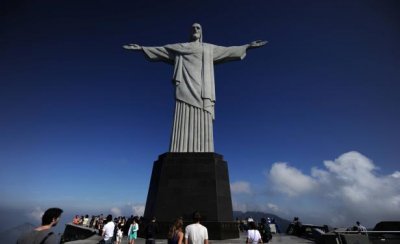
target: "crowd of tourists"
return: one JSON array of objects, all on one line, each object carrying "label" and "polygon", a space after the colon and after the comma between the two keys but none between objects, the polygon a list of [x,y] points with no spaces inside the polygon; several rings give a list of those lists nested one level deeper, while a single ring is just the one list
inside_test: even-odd
[{"label": "crowd of tourists", "polygon": [[120,244],[124,236],[127,236],[130,244],[133,244],[135,239],[137,239],[137,233],[139,229],[139,223],[141,223],[142,218],[137,216],[132,216],[128,218],[124,216],[120,216],[113,219],[111,214],[106,216],[105,218],[103,214],[98,215],[94,215],[90,217],[86,215],[81,216],[77,215],[73,218],[72,223],[76,225],[80,225],[84,227],[91,228],[98,230],[99,235],[103,236],[105,243]]},{"label": "crowd of tourists", "polygon": [[[93,216],[89,219],[89,215],[81,216],[76,215],[73,220],[72,223],[76,225],[81,225],[85,227],[97,229],[103,238],[101,243],[108,244],[120,244],[124,236],[127,236],[129,243],[134,244],[138,236],[139,226],[143,226],[142,221],[143,219],[136,216],[132,216],[128,219],[124,217],[119,217],[112,219],[112,215],[108,215],[105,219],[103,215]],[[208,244],[208,232],[206,227],[200,224],[201,215],[197,212],[193,213],[193,224],[188,225],[184,230],[183,219],[178,217],[171,225],[168,234],[168,244],[199,243],[204,244]],[[146,244],[155,244],[157,234],[159,231],[155,216],[144,228],[143,234],[146,240]]]},{"label": "crowd of tourists", "polygon": [[[105,216],[101,215],[89,217],[88,215],[74,217],[72,223],[76,225],[80,225],[87,228],[93,228],[98,229],[102,239],[100,243],[107,244],[121,244],[123,236],[127,236],[130,244],[134,244],[138,236],[139,226],[142,219],[136,216],[132,216],[127,218],[121,216],[113,219],[112,215]],[[183,218],[177,218],[171,225],[168,234],[168,244],[208,244],[208,229],[200,223],[201,215],[197,211],[193,213],[193,223],[188,225],[184,229]],[[59,222],[63,210],[58,208],[51,208],[46,210],[42,217],[42,225],[30,232],[27,232],[18,239],[17,244],[41,243],[48,244],[59,243],[56,236],[51,229]],[[272,237],[268,222],[264,217],[258,225],[251,219],[247,220],[248,226],[246,243],[252,244],[268,242]],[[154,216],[148,224],[144,228],[143,234],[146,240],[146,244],[155,244],[156,237],[158,232],[158,225]]]},{"label": "crowd of tourists", "polygon": [[274,219],[266,218],[261,218],[261,221],[257,223],[252,217],[248,217],[248,218],[243,220],[239,220],[237,219],[239,230],[241,232],[247,232],[247,236],[246,243],[252,244],[261,243],[268,243],[272,238],[272,233],[277,231],[274,228],[273,232],[270,227],[272,223],[275,227],[275,221]]},{"label": "crowd of tourists", "polygon": [[[81,216],[77,215],[73,219],[72,223],[76,225],[81,225],[85,227],[97,229],[99,234],[103,236],[103,243],[120,244],[123,237],[127,237],[130,244],[133,244],[138,237],[139,225],[142,226],[142,219],[137,216],[132,216],[128,218],[122,216],[112,219],[112,215],[108,215],[106,218],[102,215],[88,217],[88,215]],[[184,228],[183,219],[180,217],[175,220],[171,225],[168,234],[168,244],[199,243],[204,244],[208,243],[208,233],[207,228],[200,224],[201,215],[198,211],[193,214],[193,224],[189,225]],[[242,221],[237,220],[239,231],[247,231],[247,238],[246,243],[268,243],[272,238],[272,234],[270,224],[274,223],[274,219],[266,218],[262,218],[260,222],[257,223],[250,217]],[[145,230],[142,232],[146,240],[146,244],[154,244],[158,230],[158,226],[155,217],[145,226]],[[189,240],[193,238],[193,242]]]},{"label": "crowd of tourists", "polygon": [[[183,222],[182,218],[178,218],[171,227],[168,234],[168,244],[195,243],[199,243],[204,244],[208,243],[208,236],[207,229],[200,224],[200,213],[194,213],[193,218],[194,224],[189,225],[185,228],[185,232],[183,232]],[[268,243],[272,238],[272,233],[269,225],[276,221],[268,218],[262,218],[260,222],[256,223],[253,218],[249,217],[249,218],[243,221],[237,220],[239,229],[240,231],[240,223],[243,223],[242,230],[247,232],[246,243],[252,244],[263,243]],[[207,238],[199,238],[196,236],[206,236]],[[191,240],[191,238],[197,239],[195,241]]]}]

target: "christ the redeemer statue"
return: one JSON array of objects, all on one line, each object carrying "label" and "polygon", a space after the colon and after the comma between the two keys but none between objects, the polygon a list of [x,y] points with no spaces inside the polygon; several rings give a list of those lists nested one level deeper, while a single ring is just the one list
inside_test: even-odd
[{"label": "christ the redeemer statue", "polygon": [[192,25],[191,41],[186,43],[171,44],[160,47],[147,47],[134,44],[124,45],[124,49],[137,50],[142,50],[147,58],[153,61],[162,61],[174,65],[173,81],[175,85],[176,94],[175,95],[176,100],[174,120],[170,148],[170,152],[214,152],[213,131],[214,110],[215,100],[214,64],[235,60],[240,60],[245,57],[247,49],[260,47],[266,44],[266,41],[255,41],[249,44],[238,46],[224,47],[202,42],[202,29],[200,24],[196,23]]}]

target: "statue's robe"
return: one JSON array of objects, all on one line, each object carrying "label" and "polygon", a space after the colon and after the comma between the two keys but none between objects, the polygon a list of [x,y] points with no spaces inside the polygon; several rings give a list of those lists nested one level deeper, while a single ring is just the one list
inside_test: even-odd
[{"label": "statue's robe", "polygon": [[247,45],[239,46],[223,47],[205,43],[192,42],[188,43],[174,44],[159,47],[142,47],[146,57],[153,61],[163,61],[174,65],[173,81],[175,85],[175,95],[176,101],[174,121],[170,147],[170,152],[214,152],[213,132],[214,108],[216,98],[215,95],[214,64],[220,63],[232,60],[240,60],[244,58],[246,54]]}]

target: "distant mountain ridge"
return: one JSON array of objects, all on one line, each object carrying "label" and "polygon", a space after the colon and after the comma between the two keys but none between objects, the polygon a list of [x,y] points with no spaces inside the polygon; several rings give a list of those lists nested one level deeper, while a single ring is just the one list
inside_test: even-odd
[{"label": "distant mountain ridge", "polygon": [[269,217],[270,218],[274,218],[276,223],[278,226],[280,230],[280,232],[285,232],[291,222],[291,221],[284,219],[274,214],[267,213],[255,211],[242,212],[240,211],[233,211],[233,215],[234,219],[244,220],[248,218],[248,217],[252,217],[256,222],[260,222],[261,220],[261,218],[265,218]]}]

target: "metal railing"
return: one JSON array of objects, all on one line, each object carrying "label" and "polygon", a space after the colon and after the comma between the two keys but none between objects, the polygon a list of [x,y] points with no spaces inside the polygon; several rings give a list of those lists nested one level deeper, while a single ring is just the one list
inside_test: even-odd
[{"label": "metal railing", "polygon": [[[368,238],[370,243],[374,241],[375,240],[384,241],[387,239],[393,239],[393,236],[387,237],[389,236],[384,236],[384,234],[395,234],[396,236],[396,238],[395,239],[400,241],[400,231],[372,231],[374,230],[368,231],[347,231],[335,230],[330,233],[335,233],[336,235],[336,240],[337,244],[340,244],[345,243],[340,236],[340,234],[354,234],[354,235],[358,234],[359,235],[363,235],[367,238]],[[398,238],[397,236],[396,234],[398,234]]]}]

